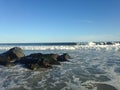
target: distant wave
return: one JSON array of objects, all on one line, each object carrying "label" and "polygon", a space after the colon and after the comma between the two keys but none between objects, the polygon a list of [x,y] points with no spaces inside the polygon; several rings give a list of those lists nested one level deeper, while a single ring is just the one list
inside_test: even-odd
[{"label": "distant wave", "polygon": [[118,42],[64,42],[50,43],[0,43],[0,46],[4,45],[7,46],[14,46],[12,45],[17,46],[52,46],[50,45],[55,46],[62,46],[60,45],[66,46],[67,44],[67,46],[71,45],[69,46],[74,45],[120,45],[120,41],[116,41]]},{"label": "distant wave", "polygon": [[[86,42],[88,43],[84,44],[85,45],[120,45],[120,42]],[[79,44],[84,45],[82,43]]]},{"label": "distant wave", "polygon": [[24,50],[72,50],[81,49],[96,48],[94,49],[101,48],[107,48],[108,49],[114,47],[116,48],[116,50],[120,48],[120,42],[84,42],[76,43],[72,42],[74,43],[5,43],[7,44],[3,43],[5,44],[0,44],[0,50],[7,50],[13,47],[19,47],[23,49]]},{"label": "distant wave", "polygon": [[97,45],[120,45],[120,42],[89,42],[89,44],[91,44],[94,45],[92,44]]}]

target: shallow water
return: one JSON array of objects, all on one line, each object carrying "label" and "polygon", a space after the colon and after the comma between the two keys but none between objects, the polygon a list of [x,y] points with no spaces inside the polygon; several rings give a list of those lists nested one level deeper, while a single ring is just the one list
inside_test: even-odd
[{"label": "shallow water", "polygon": [[[43,48],[39,46],[39,48],[35,46],[33,47],[31,46],[34,49],[30,49],[30,46],[29,46],[27,50],[26,47],[22,46],[21,47],[24,51],[26,55],[30,54],[31,53],[35,53],[39,52],[44,53],[56,53],[61,54],[65,52],[69,53],[72,58],[71,60],[70,58],[70,62],[62,62],[61,65],[55,66],[53,66],[53,69],[41,69],[36,71],[32,71],[24,68],[25,67],[21,65],[17,65],[12,67],[8,67],[0,66],[0,90],[17,90],[15,89],[22,90],[96,90],[95,83],[104,83],[109,84],[115,87],[119,90],[120,90],[120,85],[119,87],[120,81],[120,45],[95,45],[91,46],[85,45],[75,45],[73,46],[44,46],[44,48]],[[1,52],[3,52],[8,49],[1,49],[0,53]]]}]

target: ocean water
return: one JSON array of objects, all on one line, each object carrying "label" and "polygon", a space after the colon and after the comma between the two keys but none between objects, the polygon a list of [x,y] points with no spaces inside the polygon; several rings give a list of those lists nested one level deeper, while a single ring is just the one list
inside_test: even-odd
[{"label": "ocean water", "polygon": [[120,43],[118,42],[92,42],[86,43],[81,42],[79,43],[27,43],[29,44],[23,43],[11,43],[13,44],[8,43],[0,44],[0,53],[2,53],[7,50],[8,50],[13,47],[17,46],[23,49],[23,50],[26,56],[32,53],[39,53],[37,52],[44,53],[55,53],[60,54],[65,53],[69,53],[72,58],[68,61],[70,62],[62,62],[61,65],[56,65],[51,69],[45,69],[43,68],[36,71],[29,70],[23,67],[25,66],[21,65],[17,65],[10,67],[5,67],[1,65],[0,66],[0,90],[97,90],[95,85],[98,83],[103,83],[111,85],[120,90]]}]

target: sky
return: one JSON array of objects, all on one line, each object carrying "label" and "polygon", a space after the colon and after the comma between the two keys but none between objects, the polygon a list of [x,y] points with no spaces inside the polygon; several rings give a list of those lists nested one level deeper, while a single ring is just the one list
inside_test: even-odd
[{"label": "sky", "polygon": [[13,43],[40,42],[71,42],[102,41],[120,41],[120,0],[0,0],[0,43]]}]

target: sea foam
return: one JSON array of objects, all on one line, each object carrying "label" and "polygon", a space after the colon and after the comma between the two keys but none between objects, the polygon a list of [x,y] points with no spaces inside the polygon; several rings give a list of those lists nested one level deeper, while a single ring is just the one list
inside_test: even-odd
[{"label": "sea foam", "polygon": [[[18,65],[11,67],[5,67],[0,65],[0,89],[3,90],[23,89],[32,90],[38,90],[36,89],[45,90],[81,90],[89,90],[88,88],[92,87],[92,89],[90,90],[96,90],[95,83],[103,83],[111,85],[120,90],[120,85],[119,87],[120,79],[120,70],[119,72],[120,66],[120,44],[118,43],[110,43],[104,44],[106,43],[102,43],[98,44],[97,43],[93,44],[87,44],[83,45],[79,44],[75,45],[46,45],[48,46],[42,45],[43,46],[35,45],[28,45],[30,46],[22,45],[17,45],[19,47],[21,47],[25,52],[34,53],[32,52],[52,53],[56,53],[60,54],[66,52],[68,52],[72,58],[68,61],[70,62],[62,62],[61,65],[57,66],[53,66],[53,68],[51,69],[46,69],[38,71],[32,71],[27,69],[22,65]],[[6,45],[0,45],[0,52],[5,51],[13,47],[17,46],[16,45]]]}]

